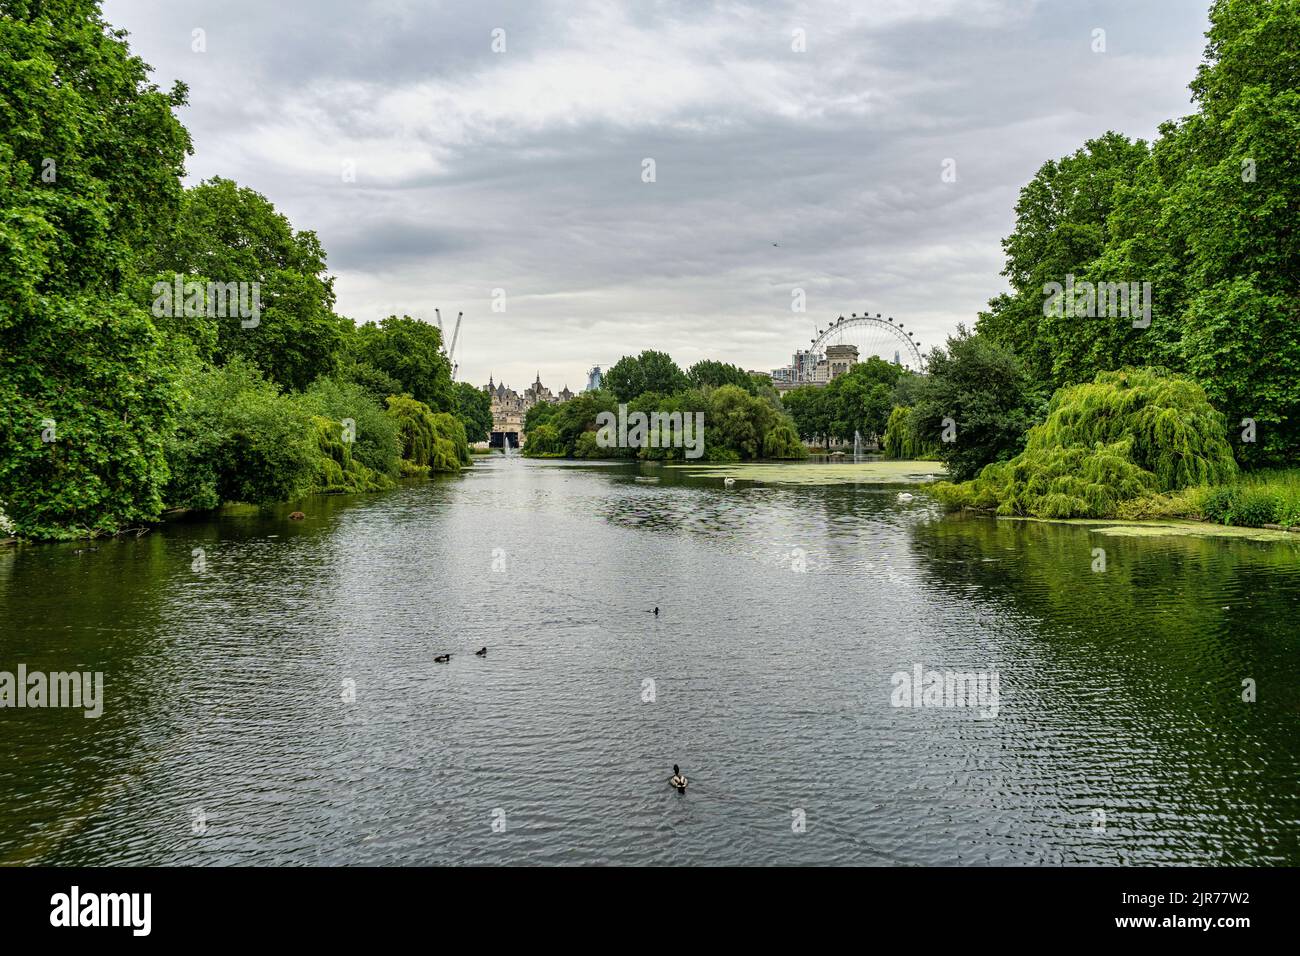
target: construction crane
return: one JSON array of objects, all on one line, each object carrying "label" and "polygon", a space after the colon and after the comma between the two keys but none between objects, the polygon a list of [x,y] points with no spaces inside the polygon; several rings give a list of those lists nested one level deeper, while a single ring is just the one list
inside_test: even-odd
[{"label": "construction crane", "polygon": [[[457,342],[463,316],[463,312],[458,312],[457,318],[450,345],[447,351],[448,358],[452,365],[451,372],[451,380],[455,381],[458,369],[458,364],[454,358]],[[436,317],[439,330],[442,334],[445,343],[446,338],[440,313],[440,309],[435,308]]]}]

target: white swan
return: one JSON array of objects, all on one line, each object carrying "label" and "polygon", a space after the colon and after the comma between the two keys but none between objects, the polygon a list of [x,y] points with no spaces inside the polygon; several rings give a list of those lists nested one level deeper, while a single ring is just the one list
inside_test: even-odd
[{"label": "white swan", "polygon": [[915,498],[912,494],[905,492],[900,492],[897,497],[898,500],[904,502],[913,500]]},{"label": "white swan", "polygon": [[731,486],[735,484],[735,477],[724,477],[724,486]]}]

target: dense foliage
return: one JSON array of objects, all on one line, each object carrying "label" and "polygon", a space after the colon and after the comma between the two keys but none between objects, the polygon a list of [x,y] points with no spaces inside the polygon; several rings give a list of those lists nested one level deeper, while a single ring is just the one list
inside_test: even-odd
[{"label": "dense foliage", "polygon": [[[1155,362],[1192,375],[1232,425],[1238,454],[1246,464],[1286,464],[1300,455],[1300,239],[1300,209],[1300,4],[1293,0],[1216,0],[1211,9],[1206,57],[1191,85],[1196,113],[1162,126],[1155,144],[1132,143],[1113,132],[1088,143],[1071,157],[1046,164],[1020,194],[1015,231],[1005,242],[1011,294],[994,300],[979,322],[979,332],[1023,358],[1036,382],[1056,386],[1090,380],[1098,371]],[[1136,327],[1127,317],[1044,317],[1044,283],[1064,281],[1067,273],[1087,282],[1150,283],[1150,327]]]},{"label": "dense foliage", "polygon": [[636,356],[624,356],[604,374],[602,382],[604,389],[612,393],[619,402],[629,402],[646,393],[673,394],[681,391],[691,385],[686,376],[668,354],[647,349]]},{"label": "dense foliage", "polygon": [[489,440],[493,422],[490,397],[485,390],[465,382],[456,382],[455,387],[455,415],[463,422],[467,440],[471,443]]},{"label": "dense foliage", "polygon": [[19,534],[66,536],[110,532],[154,518],[160,509],[167,476],[163,447],[175,416],[171,358],[146,309],[129,298],[126,281],[146,240],[172,220],[179,205],[184,158],[191,148],[188,135],[171,111],[186,102],[183,84],[165,93],[148,81],[148,69],[101,19],[96,2],[54,4],[0,3],[0,211],[0,500]]},{"label": "dense foliage", "polygon": [[377,323],[369,322],[357,327],[352,349],[356,358],[389,376],[399,384],[402,391],[436,411],[453,413],[457,403],[450,375],[450,364],[444,352],[441,333],[436,326],[408,316],[388,316]]},{"label": "dense foliage", "polygon": [[756,383],[750,374],[736,365],[713,360],[703,360],[693,364],[686,374],[689,385],[694,388],[719,387],[723,385],[734,385],[752,393],[757,391]]},{"label": "dense foliage", "polygon": [[972,335],[960,326],[957,334],[947,340],[947,350],[933,349],[928,362],[928,377],[920,390],[908,421],[912,445],[936,449],[951,478],[960,481],[973,477],[987,464],[1011,458],[1024,447],[1025,434],[1038,418],[1042,400],[1020,361],[1010,352],[998,347],[980,335]]},{"label": "dense foliage", "polygon": [[256,503],[294,498],[310,491],[316,474],[317,438],[310,410],[285,395],[249,361],[238,357],[220,368],[191,368],[177,382],[182,412],[167,442],[168,485],[165,500],[174,507],[212,509],[229,500]]},{"label": "dense foliage", "polygon": [[897,404],[891,411],[882,442],[882,450],[886,458],[919,460],[924,459],[936,459],[940,457],[939,442],[932,437],[922,434],[915,408]]},{"label": "dense foliage", "polygon": [[1154,367],[1100,373],[1093,383],[1063,387],[1053,396],[1045,422],[1030,429],[1024,451],[1009,461],[990,464],[973,480],[961,484],[939,483],[933,493],[949,504],[995,509],[999,513],[1049,518],[1114,516],[1121,502],[1164,492],[1230,481],[1237,471],[1221,415],[1212,408],[1202,388],[1189,379]]},{"label": "dense foliage", "polygon": [[[145,269],[159,285],[150,288],[155,317],[165,307],[175,313],[179,304],[167,295],[177,273],[185,278],[244,283],[250,288],[244,299],[252,302],[251,288],[255,282],[260,309],[254,318],[231,314],[230,303],[215,316],[186,314],[173,326],[197,341],[202,357],[221,362],[238,355],[249,358],[282,388],[305,389],[318,375],[333,373],[352,323],[334,313],[333,279],[326,274],[325,252],[313,231],[296,231],[263,195],[226,179],[215,178],[185,191],[175,227],[163,233],[147,256]],[[216,347],[206,355],[202,347],[212,341]]]},{"label": "dense foliage", "polygon": [[806,441],[828,444],[832,438],[852,443],[857,435],[869,443],[878,440],[884,435],[892,409],[897,403],[896,391],[900,381],[909,375],[902,367],[872,355],[823,386],[808,385],[789,390],[782,400],[793,418],[798,434]]},{"label": "dense foliage", "polygon": [[464,425],[458,419],[446,412],[434,412],[426,405],[407,396],[393,396],[388,399],[389,414],[400,436],[403,470],[405,474],[427,473],[431,471],[454,471],[470,462],[469,451]]},{"label": "dense foliage", "polygon": [[[673,443],[676,425],[651,428],[641,443],[601,446],[597,427],[602,415],[618,417],[620,404],[627,418],[639,414],[673,416],[673,422],[698,421],[694,416],[702,415],[703,427],[697,460],[716,461],[769,458],[802,458],[807,456],[792,421],[770,383],[765,389],[735,366],[709,361],[693,365],[691,375],[703,384],[696,386],[665,353],[647,351],[636,357],[625,357],[613,367],[622,370],[614,379],[628,399],[609,389],[585,392],[564,403],[533,405],[526,414],[524,454],[531,457],[568,457],[601,459],[688,460],[687,448]],[[643,386],[652,381],[672,387],[672,391],[649,390]]]},{"label": "dense foliage", "polygon": [[[57,539],[111,533],[157,520],[166,507],[213,508],[225,501],[274,502],[314,491],[352,491],[386,487],[401,472],[399,422],[386,412],[385,398],[408,392],[444,413],[458,411],[438,331],[411,318],[361,328],[337,314],[323,249],[311,231],[296,231],[264,196],[219,177],[184,191],[181,181],[191,139],[173,112],[187,101],[183,83],[166,92],[149,83],[149,67],[130,52],[123,33],[104,23],[96,0],[46,3],[0,0],[0,533]],[[452,471],[468,460],[460,420],[434,415],[434,430],[446,446],[426,464]]]}]

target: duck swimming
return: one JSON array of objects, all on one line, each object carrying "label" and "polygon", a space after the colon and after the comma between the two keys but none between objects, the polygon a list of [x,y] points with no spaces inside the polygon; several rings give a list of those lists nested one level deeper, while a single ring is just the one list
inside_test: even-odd
[{"label": "duck swimming", "polygon": [[479,650],[475,652],[475,656],[483,657],[487,657],[487,649],[488,648],[484,647]]},{"label": "duck swimming", "polygon": [[449,654],[442,654],[444,655],[435,656],[434,661],[436,663],[446,663],[450,661],[451,655]]},{"label": "duck swimming", "polygon": [[673,765],[673,774],[669,784],[683,794],[688,785],[688,779],[682,774],[678,765]]}]

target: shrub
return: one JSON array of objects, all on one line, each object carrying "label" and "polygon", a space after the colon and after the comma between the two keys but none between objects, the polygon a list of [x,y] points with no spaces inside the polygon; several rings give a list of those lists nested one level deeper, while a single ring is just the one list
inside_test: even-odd
[{"label": "shrub", "polygon": [[1201,511],[1204,519],[1224,524],[1256,527],[1266,524],[1278,524],[1284,527],[1292,527],[1300,523],[1300,469],[1284,470],[1265,470],[1241,475],[1234,483],[1215,486],[1204,491]]},{"label": "shrub", "polygon": [[577,437],[574,448],[574,457],[581,459],[592,459],[601,458],[606,450],[599,447],[595,431],[583,431]]},{"label": "shrub", "polygon": [[190,369],[181,381],[182,406],[178,423],[165,448],[171,476],[164,497],[170,506],[204,509],[215,508],[228,500],[255,503],[285,500],[309,493],[316,482],[319,455],[312,417],[299,401],[284,395],[248,360],[237,357],[221,368]]},{"label": "shrub", "polygon": [[1030,429],[1024,452],[1009,461],[986,466],[974,480],[960,484],[940,483],[932,491],[948,505],[995,508],[999,514],[1029,515],[1046,518],[1115,516],[1124,501],[1237,477],[1237,469],[1225,436],[1225,418],[1210,406],[1203,390],[1190,380],[1153,368],[1100,373],[1093,383],[1062,388],[1052,397],[1046,422]]},{"label": "shrub", "polygon": [[126,527],[158,519],[168,474],[163,450],[177,410],[176,375],[163,338],[152,325],[148,313],[119,296],[92,294],[78,297],[47,296],[38,318],[0,331],[0,491],[19,535],[40,538],[67,538],[116,533]]},{"label": "shrub", "polygon": [[386,474],[375,470],[362,463],[355,451],[355,442],[343,441],[344,425],[341,421],[314,414],[311,419],[317,454],[314,459],[315,478],[313,490],[322,493],[354,493],[383,490],[393,487],[395,482]]},{"label": "shrub", "polygon": [[398,477],[403,448],[397,421],[375,402],[364,385],[332,378],[318,378],[302,396],[301,401],[311,414],[339,422],[342,436],[344,423],[351,423],[349,455],[374,472],[393,478]]},{"label": "shrub", "polygon": [[1248,486],[1241,489],[1236,501],[1230,523],[1246,526],[1257,527],[1270,523],[1275,523],[1278,517],[1280,500],[1276,492],[1267,487]]},{"label": "shrub", "polygon": [[1059,389],[1050,402],[1046,422],[1030,431],[1025,451],[1065,446],[1109,443],[1132,437],[1132,460],[1155,474],[1162,491],[1226,481],[1236,477],[1237,469],[1226,435],[1226,419],[1210,405],[1203,388],[1190,379],[1155,367],[1099,373],[1094,382]]},{"label": "shrub", "polygon": [[553,457],[565,454],[565,445],[557,428],[549,424],[540,424],[527,433],[523,454],[532,457]]},{"label": "shrub", "polygon": [[[955,480],[974,479],[985,465],[1010,459],[1025,448],[1026,433],[1036,420],[1042,399],[1017,355],[960,326],[956,335],[948,338],[946,350],[934,349],[929,356],[928,372],[912,414],[925,444],[937,446],[947,473]],[[956,441],[943,441],[944,434],[955,423]]]},{"label": "shrub", "polygon": [[882,444],[885,458],[914,460],[919,459],[931,460],[939,457],[938,443],[923,437],[918,426],[918,419],[912,408],[903,406],[894,406],[888,419]]},{"label": "shrub", "polygon": [[770,459],[802,459],[808,456],[807,450],[799,439],[792,421],[783,419],[774,424],[766,433],[763,440],[763,457]]},{"label": "shrub", "polygon": [[446,412],[433,413],[428,406],[408,396],[392,396],[388,398],[388,414],[398,428],[402,458],[416,466],[423,466],[434,472],[458,472],[461,467],[470,463],[469,449],[464,427],[458,419]]}]

